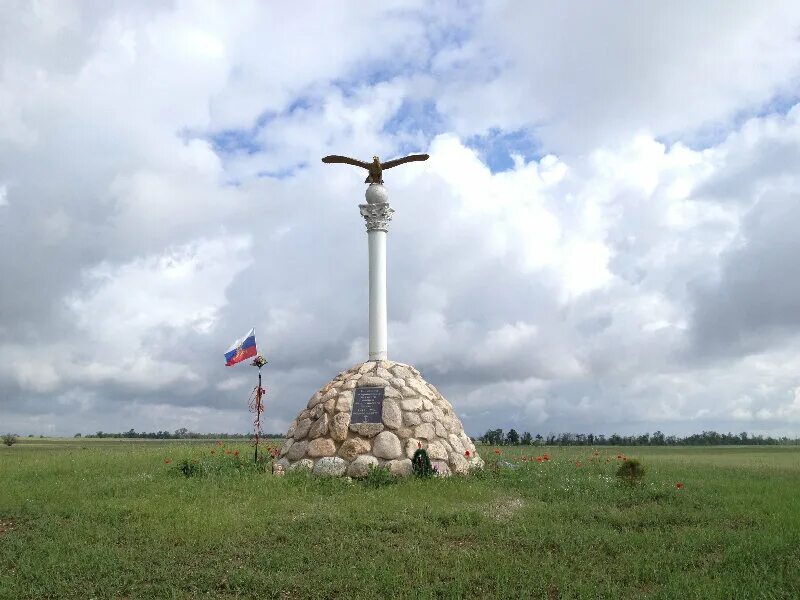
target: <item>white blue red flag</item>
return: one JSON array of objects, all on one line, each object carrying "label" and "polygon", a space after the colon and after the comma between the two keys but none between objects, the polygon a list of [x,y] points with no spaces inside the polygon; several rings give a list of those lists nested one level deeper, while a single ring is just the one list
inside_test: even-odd
[{"label": "white blue red flag", "polygon": [[225,354],[226,362],[226,366],[232,366],[240,362],[257,355],[256,343],[254,329],[251,329],[247,335],[233,343],[229,349]]}]

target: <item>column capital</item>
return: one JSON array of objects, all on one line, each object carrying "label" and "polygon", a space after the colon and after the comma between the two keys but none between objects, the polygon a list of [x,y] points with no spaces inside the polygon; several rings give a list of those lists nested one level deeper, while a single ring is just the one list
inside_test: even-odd
[{"label": "column capital", "polygon": [[359,204],[360,212],[366,223],[367,231],[381,231],[388,232],[388,225],[392,218],[392,215],[395,211],[390,206],[388,202],[382,203]]}]

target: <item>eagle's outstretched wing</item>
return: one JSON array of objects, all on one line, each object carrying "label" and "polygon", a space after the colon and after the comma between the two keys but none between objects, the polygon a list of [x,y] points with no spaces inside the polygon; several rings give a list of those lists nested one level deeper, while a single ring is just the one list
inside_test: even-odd
[{"label": "eagle's outstretched wing", "polygon": [[415,154],[381,163],[381,169],[388,169],[408,162],[419,161],[424,161],[429,158],[429,154]]},{"label": "eagle's outstretched wing", "polygon": [[347,157],[343,156],[335,155],[330,155],[322,158],[322,162],[327,163],[343,163],[352,165],[364,168],[369,170],[370,166],[370,163]]}]

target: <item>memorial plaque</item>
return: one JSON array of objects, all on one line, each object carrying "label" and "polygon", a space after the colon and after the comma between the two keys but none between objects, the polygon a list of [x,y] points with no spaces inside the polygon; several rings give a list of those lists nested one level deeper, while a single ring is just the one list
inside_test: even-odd
[{"label": "memorial plaque", "polygon": [[385,387],[361,387],[355,389],[355,393],[351,415],[351,424],[362,423],[382,423],[382,408],[385,391]]}]

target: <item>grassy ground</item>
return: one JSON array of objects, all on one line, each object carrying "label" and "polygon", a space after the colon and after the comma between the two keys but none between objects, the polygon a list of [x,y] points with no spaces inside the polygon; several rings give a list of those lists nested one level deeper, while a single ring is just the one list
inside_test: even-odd
[{"label": "grassy ground", "polygon": [[[11,448],[0,447],[0,598],[372,598],[377,597],[464,598],[800,598],[800,448],[762,447],[730,448],[640,448],[602,449],[596,458],[587,448],[503,448],[499,458],[515,465],[475,477],[408,481],[380,487],[295,476],[280,478],[232,467],[235,458],[224,450],[252,452],[245,442],[228,444],[133,441],[25,439]],[[615,481],[619,451],[641,460],[647,469],[643,486],[629,487]],[[181,458],[193,458],[210,467],[208,476],[185,478],[174,469]],[[551,460],[541,463],[514,459],[546,452]],[[478,449],[487,460],[498,458],[490,447]]]}]

